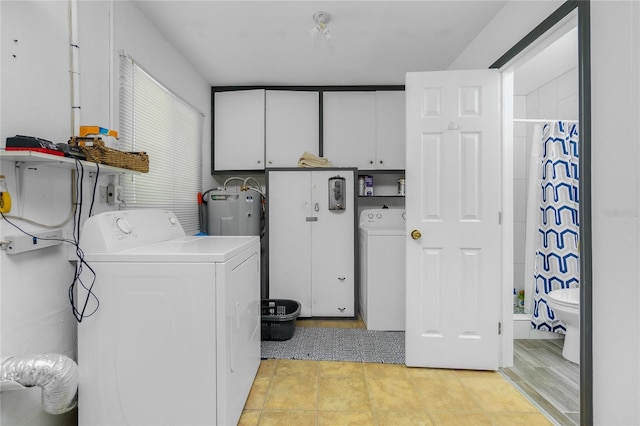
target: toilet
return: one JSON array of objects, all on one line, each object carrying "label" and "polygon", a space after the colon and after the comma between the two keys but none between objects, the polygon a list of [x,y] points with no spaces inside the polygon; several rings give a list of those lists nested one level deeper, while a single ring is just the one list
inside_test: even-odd
[{"label": "toilet", "polygon": [[566,331],[562,355],[566,359],[577,364],[580,362],[580,288],[568,288],[564,289],[553,290],[547,294],[547,303],[557,316],[566,325]]}]

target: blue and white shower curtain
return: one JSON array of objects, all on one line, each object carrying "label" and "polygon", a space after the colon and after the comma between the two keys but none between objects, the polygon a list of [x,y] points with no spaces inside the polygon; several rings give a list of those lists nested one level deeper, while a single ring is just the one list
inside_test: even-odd
[{"label": "blue and white shower curtain", "polygon": [[539,190],[538,241],[536,252],[534,272],[534,287],[532,327],[541,330],[564,333],[566,328],[547,304],[547,295],[550,291],[563,288],[579,287],[579,205],[578,192],[579,184],[578,155],[578,124],[559,121],[545,124],[542,129],[540,173],[541,179]]}]

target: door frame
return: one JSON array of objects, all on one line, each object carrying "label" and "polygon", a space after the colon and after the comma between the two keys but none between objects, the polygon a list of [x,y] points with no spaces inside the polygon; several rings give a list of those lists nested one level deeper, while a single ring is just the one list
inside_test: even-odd
[{"label": "door frame", "polygon": [[[579,133],[580,137],[579,152],[580,186],[579,190],[580,204],[579,216],[580,224],[580,325],[580,424],[593,425],[593,407],[592,306],[592,235],[591,164],[591,95],[590,18],[590,0],[569,0],[564,3],[490,66],[489,68],[501,69],[513,60],[548,31],[576,9],[578,17],[578,71]],[[505,133],[503,137],[503,173],[509,170],[513,173],[512,164],[506,164],[507,155],[511,153],[511,148],[506,142]],[[508,354],[509,340],[513,340],[513,320],[502,339],[504,357]],[[508,289],[502,292],[509,301],[512,277],[503,274],[503,284]],[[503,250],[503,262],[513,261],[513,254]],[[510,212],[512,221],[512,207],[508,207],[505,202],[506,220]],[[503,120],[503,130],[508,130],[512,124],[504,124],[508,120]],[[502,183],[504,188],[510,183]],[[512,231],[503,233],[513,235]],[[507,106],[503,104],[503,113]],[[511,347],[511,357],[514,349]]]}]

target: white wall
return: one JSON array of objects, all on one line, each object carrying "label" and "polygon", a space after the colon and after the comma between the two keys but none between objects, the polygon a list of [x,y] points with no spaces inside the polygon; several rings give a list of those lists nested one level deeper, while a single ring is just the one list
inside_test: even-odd
[{"label": "white wall", "polygon": [[[66,2],[0,2],[1,24],[1,66],[2,110],[0,131],[1,145],[5,144],[6,137],[21,134],[39,136],[55,142],[66,142],[70,135],[70,106],[67,13]],[[75,358],[76,323],[70,312],[67,291],[74,269],[66,259],[66,252],[62,246],[10,256],[0,251],[1,334],[1,357],[49,352],[62,354]],[[24,171],[22,200],[15,190],[14,162],[2,161],[0,166],[7,179],[14,203],[11,214],[15,215],[22,211],[25,217],[49,224],[61,223],[71,211],[70,182],[70,170],[41,167]],[[76,411],[60,416],[49,415],[41,409],[41,388],[0,393],[1,412],[0,421],[3,425],[63,425],[76,423]],[[20,232],[0,220],[0,229],[3,239]],[[36,227],[17,222],[29,230]]]},{"label": "white wall", "polygon": [[592,126],[592,140],[593,298],[594,425],[640,425],[640,293],[638,264],[640,259],[639,200],[640,170],[639,164],[640,142],[640,1],[591,1]]},{"label": "white wall", "polygon": [[[0,1],[1,80],[0,143],[3,147],[7,137],[19,134],[38,136],[56,142],[66,142],[72,134],[70,99],[68,1]],[[117,129],[118,50],[125,50],[140,62],[145,69],[205,115],[203,127],[203,187],[213,186],[210,176],[210,86],[128,1],[80,1],[79,6],[80,21],[79,30],[82,122],[75,124],[97,125]],[[74,269],[68,260],[65,247],[60,246],[10,256],[0,251],[0,344],[0,357],[51,352],[76,357],[76,321],[71,314],[67,293]],[[48,167],[27,168],[24,173],[22,197],[18,198],[13,161],[2,160],[0,173],[5,174],[14,203],[11,215],[22,213],[24,217],[48,224],[61,223],[71,211],[70,170]],[[0,393],[0,425],[77,425],[77,410],[58,416],[49,415],[41,409],[41,388],[27,389]],[[1,239],[20,232],[0,220]],[[85,202],[88,198],[92,182],[86,176]],[[111,209],[107,204],[96,204],[94,212]],[[40,228],[17,220],[26,230],[35,230]],[[106,184],[109,176],[101,176],[100,184]],[[70,233],[72,224],[65,224],[64,229]]]},{"label": "white wall", "polygon": [[[640,268],[640,209],[639,200],[640,178],[640,151],[638,143],[640,137],[640,1],[605,1],[597,0],[590,3],[591,7],[592,140],[593,290],[593,399],[594,425],[640,425]],[[503,8],[502,19],[493,21],[467,51],[453,63],[456,68],[482,68],[490,64],[509,47],[520,39],[506,31],[501,31],[515,25],[506,23],[523,17],[517,10],[522,2],[512,1]],[[499,45],[501,50],[496,56],[494,45]]]}]

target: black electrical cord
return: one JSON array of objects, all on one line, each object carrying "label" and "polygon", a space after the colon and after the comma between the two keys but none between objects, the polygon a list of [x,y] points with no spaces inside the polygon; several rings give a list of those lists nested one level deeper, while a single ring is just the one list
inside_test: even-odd
[{"label": "black electrical cord", "polygon": [[[74,238],[73,240],[64,238],[42,237],[38,237],[23,229],[11,221],[2,213],[0,213],[1,218],[24,234],[34,239],[41,240],[58,241],[73,245],[76,249],[76,254],[78,257],[78,262],[71,285],[69,289],[69,296],[72,307],[72,312],[77,321],[81,322],[83,318],[92,315],[97,309],[99,305],[99,300],[92,291],[93,284],[95,283],[96,276],[95,272],[84,259],[84,254]],[[82,311],[78,311],[75,306],[74,287],[77,281],[89,292]],[[79,278],[84,266],[92,273],[91,284],[87,285]],[[91,312],[87,314],[85,313],[89,298],[94,298],[97,307]]]},{"label": "black electrical cord", "polygon": [[[78,260],[74,276],[69,288],[69,298],[72,309],[72,313],[78,322],[82,322],[83,319],[92,315],[96,312],[99,306],[99,300],[93,291],[93,287],[97,277],[96,273],[84,259],[84,253],[80,247],[80,234],[82,215],[82,207],[84,203],[83,185],[84,177],[84,168],[82,162],[76,159],[76,178],[75,185],[76,199],[74,207],[74,218],[73,227],[74,243]],[[80,285],[87,293],[81,308],[79,310],[76,298],[77,285]],[[91,216],[96,195],[97,184],[99,176],[99,165],[96,163],[97,168],[89,212],[89,216]],[[83,281],[82,276],[85,266],[91,275],[89,285]],[[87,314],[87,307],[91,299],[95,300],[96,306],[92,311]]]},{"label": "black electrical cord", "polygon": [[[2,219],[24,234],[36,240],[43,240],[58,241],[70,244],[74,246],[76,250],[76,255],[78,259],[72,281],[69,287],[68,294],[72,309],[72,313],[78,322],[94,314],[97,310],[99,306],[99,300],[93,291],[93,287],[97,276],[92,267],[88,264],[84,258],[84,253],[79,244],[80,240],[80,229],[82,214],[82,209],[84,196],[82,191],[84,176],[84,168],[82,163],[76,159],[76,178],[73,183],[76,196],[74,202],[73,239],[46,237],[39,237],[26,231],[8,219],[4,214],[0,212]],[[92,191],[92,197],[89,209],[89,216],[91,216],[96,197],[96,192],[100,169],[99,165],[96,162],[96,173],[94,185]],[[87,292],[86,296],[81,309],[78,309],[76,302],[76,287],[78,284]],[[90,274],[90,281],[87,285],[81,276],[86,267]],[[95,302],[96,306],[91,312],[87,313],[88,304],[92,298]]]}]

